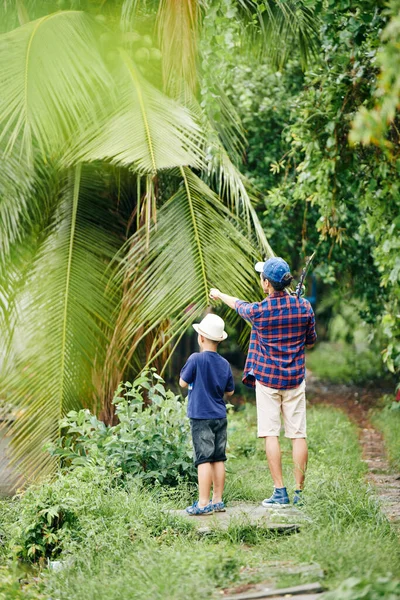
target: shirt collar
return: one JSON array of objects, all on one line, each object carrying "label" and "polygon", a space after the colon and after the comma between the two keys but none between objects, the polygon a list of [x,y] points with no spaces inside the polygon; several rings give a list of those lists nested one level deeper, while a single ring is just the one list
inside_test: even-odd
[{"label": "shirt collar", "polygon": [[269,294],[268,298],[279,297],[285,296],[289,294],[284,290],[280,291],[274,291],[273,293]]}]

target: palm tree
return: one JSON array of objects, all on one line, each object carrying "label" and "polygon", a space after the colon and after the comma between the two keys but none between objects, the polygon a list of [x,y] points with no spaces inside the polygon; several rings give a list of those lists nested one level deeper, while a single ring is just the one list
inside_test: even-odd
[{"label": "palm tree", "polygon": [[[239,124],[230,133],[231,144],[224,142],[198,100],[197,41],[202,12],[208,8],[192,0],[180,3],[163,0],[155,6],[163,67],[158,67],[159,50],[154,48],[151,36],[132,27],[132,17],[148,32],[152,14],[132,0],[110,8],[101,1],[95,15],[83,11],[67,10],[48,14],[39,3],[17,1],[17,12],[4,5],[4,22],[20,26],[0,35],[0,146],[3,166],[0,172],[0,331],[4,334],[1,396],[18,410],[18,417],[11,428],[15,458],[22,472],[34,476],[53,470],[53,459],[41,450],[44,444],[57,438],[59,419],[72,409],[86,405],[112,419],[111,394],[119,380],[145,363],[171,352],[190,323],[208,307],[208,287],[222,281],[235,294],[249,297],[253,289],[251,267],[254,257],[272,253],[257,218],[251,193],[231,154],[238,145]],[[288,29],[295,35],[293,13],[288,20]],[[245,12],[254,7],[242,4]]]}]

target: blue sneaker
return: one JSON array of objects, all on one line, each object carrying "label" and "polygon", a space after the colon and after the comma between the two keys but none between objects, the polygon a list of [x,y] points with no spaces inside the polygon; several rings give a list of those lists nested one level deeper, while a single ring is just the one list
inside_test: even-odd
[{"label": "blue sneaker", "polygon": [[293,500],[293,505],[302,506],[304,505],[304,501],[302,495],[302,490],[295,490]]},{"label": "blue sneaker", "polygon": [[226,510],[225,505],[223,501],[215,503],[212,503],[212,507],[214,512],[225,512]]},{"label": "blue sneaker", "polygon": [[269,498],[263,500],[262,505],[265,508],[278,507],[276,508],[282,507],[280,508],[286,507],[290,505],[290,501],[287,492],[286,487],[282,488],[274,488],[273,495]]},{"label": "blue sneaker", "polygon": [[193,505],[186,508],[186,512],[191,516],[200,515],[208,515],[213,514],[214,510],[213,511],[213,506],[211,502],[203,508],[199,507],[198,502],[197,500]]}]

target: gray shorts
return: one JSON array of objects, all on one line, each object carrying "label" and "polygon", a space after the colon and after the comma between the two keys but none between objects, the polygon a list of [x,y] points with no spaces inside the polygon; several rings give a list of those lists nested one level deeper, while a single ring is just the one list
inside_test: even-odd
[{"label": "gray shorts", "polygon": [[213,419],[191,419],[190,420],[194,453],[194,463],[197,468],[198,464],[226,461],[227,425],[227,418]]}]

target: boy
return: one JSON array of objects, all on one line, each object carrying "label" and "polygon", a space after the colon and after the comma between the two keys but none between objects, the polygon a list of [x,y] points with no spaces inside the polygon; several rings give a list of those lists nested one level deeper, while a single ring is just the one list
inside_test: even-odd
[{"label": "boy", "polygon": [[[234,383],[231,369],[229,363],[217,353],[218,343],[227,338],[227,334],[224,330],[224,321],[216,315],[209,314],[198,324],[192,324],[198,335],[198,342],[200,349],[200,353],[195,353],[190,356],[181,371],[179,383],[180,387],[189,387],[188,416],[190,420],[194,452],[195,465],[198,471],[199,499],[191,506],[186,508],[188,515],[208,515],[214,512],[226,511],[222,497],[225,479],[225,471],[227,430],[226,407],[224,401],[224,394],[231,396],[234,392]],[[210,503],[210,495],[211,485],[213,486],[213,495]]]}]

